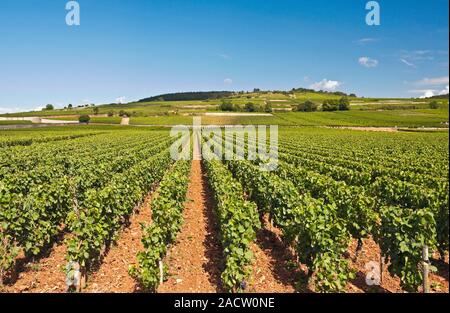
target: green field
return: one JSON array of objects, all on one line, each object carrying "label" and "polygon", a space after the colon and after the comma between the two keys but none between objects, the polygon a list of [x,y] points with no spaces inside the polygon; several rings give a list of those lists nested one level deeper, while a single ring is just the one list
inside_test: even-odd
[{"label": "green field", "polygon": [[[109,104],[89,107],[33,112],[25,112],[1,115],[12,117],[38,116],[56,120],[77,120],[80,115],[88,113],[91,117],[91,123],[108,124],[120,124],[122,114],[130,115],[130,125],[192,125],[193,116],[202,116],[202,124],[209,125],[222,125],[235,124],[246,125],[250,124],[290,126],[336,126],[369,127],[435,127],[448,128],[449,114],[448,99],[393,99],[349,97],[350,103],[350,111],[323,112],[320,107],[324,100],[340,99],[341,95],[319,92],[307,92],[261,92],[235,93],[228,98],[220,99],[169,101],[135,102],[124,104]],[[203,116],[206,112],[214,112],[226,113],[219,110],[219,105],[223,100],[230,101],[237,108],[242,111],[246,103],[251,102],[263,109],[269,103],[273,110],[273,116]],[[319,107],[319,112],[295,112],[297,105],[307,100],[315,102]],[[23,124],[27,122],[19,122],[7,121],[0,124],[5,125]],[[430,101],[435,101],[439,104],[437,109],[430,109]]]},{"label": "green field", "polygon": [[[110,263],[102,264],[103,245],[123,240],[123,229],[129,228],[128,220],[138,212],[134,209],[151,200],[151,222],[137,238],[147,245],[135,252],[138,262],[132,264],[121,259],[117,268],[141,284],[145,290],[154,290],[160,283],[159,261],[169,264],[174,260],[165,257],[169,248],[178,246],[177,234],[183,230],[182,225],[191,223],[190,232],[198,226],[198,219],[183,219],[183,212],[193,205],[201,212],[208,210],[217,218],[218,227],[208,231],[221,241],[217,248],[225,253],[227,262],[216,269],[222,274],[220,283],[224,291],[237,291],[243,278],[249,281],[248,292],[259,272],[253,263],[258,256],[249,252],[260,244],[256,235],[281,233],[280,243],[295,254],[288,254],[284,269],[290,277],[295,277],[295,291],[302,292],[312,284],[315,292],[354,292],[348,285],[355,284],[355,273],[364,269],[366,254],[382,256],[392,264],[384,274],[392,281],[388,287],[367,289],[362,292],[383,292],[387,288],[393,292],[417,292],[422,282],[420,266],[423,244],[428,246],[434,262],[448,251],[448,180],[449,132],[370,132],[312,127],[279,127],[278,136],[277,155],[277,167],[270,171],[259,170],[263,160],[223,160],[206,157],[199,163],[172,160],[169,150],[173,140],[167,127],[142,127],[111,125],[77,125],[0,131],[0,240],[3,252],[0,256],[0,271],[7,280],[13,270],[27,276],[26,271],[15,265],[17,254],[21,253],[33,259],[33,276],[58,269],[40,265],[42,255],[52,255],[53,247],[68,246],[61,260],[53,260],[59,268],[66,268],[68,260],[81,264],[87,275],[92,276]],[[319,113],[281,113],[273,117],[228,117],[220,120],[225,123],[251,122],[257,124],[272,119],[300,123],[335,120],[332,115]],[[223,143],[233,139],[225,133],[212,139],[207,132],[196,136],[210,141],[213,150],[203,147],[204,156],[233,150]],[[212,203],[205,207],[187,197],[187,191],[199,185],[210,186],[210,193],[202,192],[202,200]],[[300,267],[323,274],[302,278],[294,274]],[[369,112],[345,111],[349,123]],[[9,284],[0,287],[7,292],[14,292],[20,283],[5,281]],[[102,279],[109,282],[117,278],[110,270]],[[354,247],[357,241],[361,242],[361,255],[357,257]],[[129,249],[137,243],[122,241],[122,249]],[[385,112],[370,112],[381,119],[387,119]],[[277,249],[271,240],[264,250]],[[216,118],[207,117],[203,124],[214,123]],[[273,218],[273,226],[263,222],[269,216]],[[191,236],[188,244],[196,243],[199,237]],[[235,140],[248,153],[242,139]],[[430,276],[431,284],[437,283],[435,276]],[[265,284],[260,291],[272,291]],[[38,280],[33,288],[43,288]],[[60,278],[64,286],[65,278],[62,274]],[[196,165],[199,172],[191,171]],[[201,175],[202,165],[206,175]],[[443,287],[439,291],[449,292]]]},{"label": "green field", "polygon": [[32,124],[32,122],[30,121],[4,121],[0,120],[0,125],[21,125]]},{"label": "green field", "polygon": [[[208,100],[168,101],[134,102],[124,104],[109,104],[97,105],[98,114],[112,114],[116,116],[122,111],[127,113],[132,117],[138,118],[143,117],[151,119],[158,116],[166,116],[192,114],[199,114],[207,112],[217,112],[222,99],[210,99]],[[243,107],[246,103],[251,102],[262,107],[266,105],[266,103],[271,105],[274,110],[278,109],[295,108],[296,105],[307,100],[311,100],[319,105],[325,100],[338,99],[342,96],[328,93],[314,92],[288,92],[284,93],[276,92],[249,92],[247,93],[238,93],[226,99],[230,101],[237,106]],[[351,110],[373,111],[380,110],[402,110],[413,111],[417,110],[428,109],[432,99],[398,99],[364,98],[350,97]],[[48,110],[33,112],[24,112],[0,115],[12,117],[38,116],[43,117],[78,116],[84,114],[94,114],[94,107],[76,107],[71,109]],[[439,99],[437,100],[441,109],[448,111],[448,99]],[[164,122],[157,122],[153,123],[143,120],[143,124],[167,124]]]},{"label": "green field", "polygon": [[[273,116],[201,116],[203,124],[210,125],[246,125],[250,124],[263,125],[298,126],[342,126],[365,127],[435,127],[448,128],[448,109],[418,109],[416,110],[388,110],[384,111],[374,110],[357,110],[330,112],[295,112],[273,113]],[[181,115],[174,114],[170,115],[166,115],[146,117],[130,117],[130,125],[191,125],[193,120],[193,115]],[[120,124],[121,119],[118,117],[91,117],[91,123],[116,124]],[[77,120],[79,116],[68,116],[64,117],[54,118],[54,120]]]},{"label": "green field", "polygon": [[278,113],[275,115],[290,123],[301,126],[358,126],[391,127],[395,126],[404,127],[449,127],[444,124],[448,121],[448,110],[422,110],[418,111],[412,110],[399,110],[397,111],[350,111],[330,112],[292,113]]}]

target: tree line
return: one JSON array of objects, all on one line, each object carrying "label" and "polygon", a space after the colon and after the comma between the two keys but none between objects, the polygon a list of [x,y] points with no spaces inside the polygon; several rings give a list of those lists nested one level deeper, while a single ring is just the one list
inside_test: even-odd
[{"label": "tree line", "polygon": [[151,97],[142,99],[137,102],[144,102],[165,101],[187,101],[200,100],[219,99],[228,97],[232,96],[235,92],[227,91],[210,91],[206,92],[186,92],[176,93],[164,94]]},{"label": "tree line", "polygon": [[[350,110],[350,102],[348,97],[344,96],[339,99],[330,99],[324,100],[321,106],[321,110],[329,112],[332,111],[345,111]],[[298,104],[294,109],[295,111],[304,112],[313,112],[319,110],[319,105],[312,101],[308,100]]]}]

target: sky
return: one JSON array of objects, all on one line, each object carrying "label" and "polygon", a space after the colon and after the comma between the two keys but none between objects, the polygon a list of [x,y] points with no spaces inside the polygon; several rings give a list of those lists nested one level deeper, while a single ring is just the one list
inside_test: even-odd
[{"label": "sky", "polygon": [[69,104],[127,102],[163,93],[186,91],[231,90],[250,90],[257,88],[268,90],[288,90],[299,87],[348,92],[367,97],[424,97],[448,92],[449,78],[449,0],[379,0],[380,12],[380,26],[366,25],[366,1],[358,0],[111,0],[77,0],[80,7],[80,25],[66,25],[66,0],[0,0],[0,113],[39,109],[49,103],[61,108]]}]

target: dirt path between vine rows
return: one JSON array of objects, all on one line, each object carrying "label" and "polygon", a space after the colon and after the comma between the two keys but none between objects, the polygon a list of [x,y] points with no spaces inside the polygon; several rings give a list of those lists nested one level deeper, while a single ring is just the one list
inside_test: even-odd
[{"label": "dirt path between vine rows", "polygon": [[[355,259],[357,242],[353,239],[349,249],[349,259],[352,268],[356,270],[356,278],[347,284],[347,292],[355,293],[368,292],[395,293],[403,293],[400,283],[400,278],[391,276],[388,270],[388,265],[383,262],[381,283],[379,286],[375,285],[370,286],[366,282],[366,277],[376,269],[376,273],[380,273],[380,246],[371,238],[363,239],[363,246],[359,254],[358,258]],[[438,271],[435,273],[431,272],[429,277],[430,283],[430,293],[449,293],[449,271],[448,254],[444,261],[437,261],[439,257],[435,255],[433,261]],[[419,292],[422,292],[422,287],[419,287]],[[377,274],[379,278],[381,276]]]},{"label": "dirt path between vine rows", "polygon": [[164,262],[168,265],[170,277],[158,288],[158,292],[167,293],[179,292],[198,293],[208,293],[221,291],[220,279],[220,275],[223,264],[222,250],[218,238],[218,230],[216,220],[213,212],[214,208],[214,203],[212,194],[207,182],[200,160],[193,160],[187,197],[188,200],[183,212],[184,222],[176,242],[169,250]]},{"label": "dirt path between vine rows", "polygon": [[252,274],[249,283],[248,292],[267,293],[291,293],[295,292],[295,285],[299,275],[299,271],[294,268],[291,264],[294,258],[289,250],[282,241],[280,237],[281,232],[276,228],[271,226],[266,215],[264,218],[262,227],[257,233],[257,239],[251,246],[251,250],[254,255],[254,263],[252,269]]},{"label": "dirt path between vine rows", "polygon": [[[151,204],[154,194],[152,193],[145,200],[142,206],[130,217],[129,224],[121,233],[118,241],[110,249],[103,259],[98,269],[92,274],[88,276],[87,287],[84,291],[93,293],[108,292],[132,292],[139,291],[139,287],[136,285],[135,280],[128,275],[128,266],[131,264],[136,264],[136,253],[144,249],[141,242],[142,232],[140,224],[142,222],[151,223]],[[19,267],[18,271],[17,278],[13,283],[4,287],[0,292],[15,293],[62,293],[66,292],[66,279],[64,270],[67,263],[66,258],[67,249],[63,238],[60,238],[49,252],[49,255],[42,258],[35,262],[30,262]],[[65,234],[66,239],[71,234]]]},{"label": "dirt path between vine rows", "polygon": [[64,243],[63,235],[61,235],[59,239],[49,251],[48,255],[34,262],[30,262],[18,267],[17,279],[10,285],[7,284],[0,292],[15,293],[62,293],[66,291],[65,273],[64,272],[66,264],[66,253],[67,249]]},{"label": "dirt path between vine rows", "polygon": [[141,223],[149,224],[151,221],[151,203],[157,193],[153,193],[145,199],[143,204],[135,212],[130,218],[129,222],[129,226],[122,231],[118,240],[110,249],[103,259],[99,268],[87,278],[87,287],[83,292],[96,293],[126,293],[139,292],[140,288],[134,279],[128,273],[129,266],[137,264],[136,253],[145,250],[141,241],[142,237],[142,232]]}]

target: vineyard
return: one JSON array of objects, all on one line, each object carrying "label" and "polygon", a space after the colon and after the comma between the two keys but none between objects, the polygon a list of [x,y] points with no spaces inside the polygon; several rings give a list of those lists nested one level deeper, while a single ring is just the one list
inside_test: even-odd
[{"label": "vineyard", "polygon": [[[169,130],[148,128],[118,128],[104,126],[5,131],[0,134],[0,292],[172,292],[176,291],[193,292],[226,291],[234,292],[448,292],[449,208],[449,156],[448,133],[395,132],[386,133],[314,128],[280,128],[277,152],[252,159],[250,147],[258,139],[224,132],[216,137],[205,128],[202,133],[191,131],[190,154],[202,158],[176,161],[171,158],[170,147],[177,138],[170,136]],[[274,171],[262,171],[262,164],[277,162]],[[236,155],[234,159],[224,160],[224,154]],[[240,148],[244,152],[241,160],[236,154]]]}]

